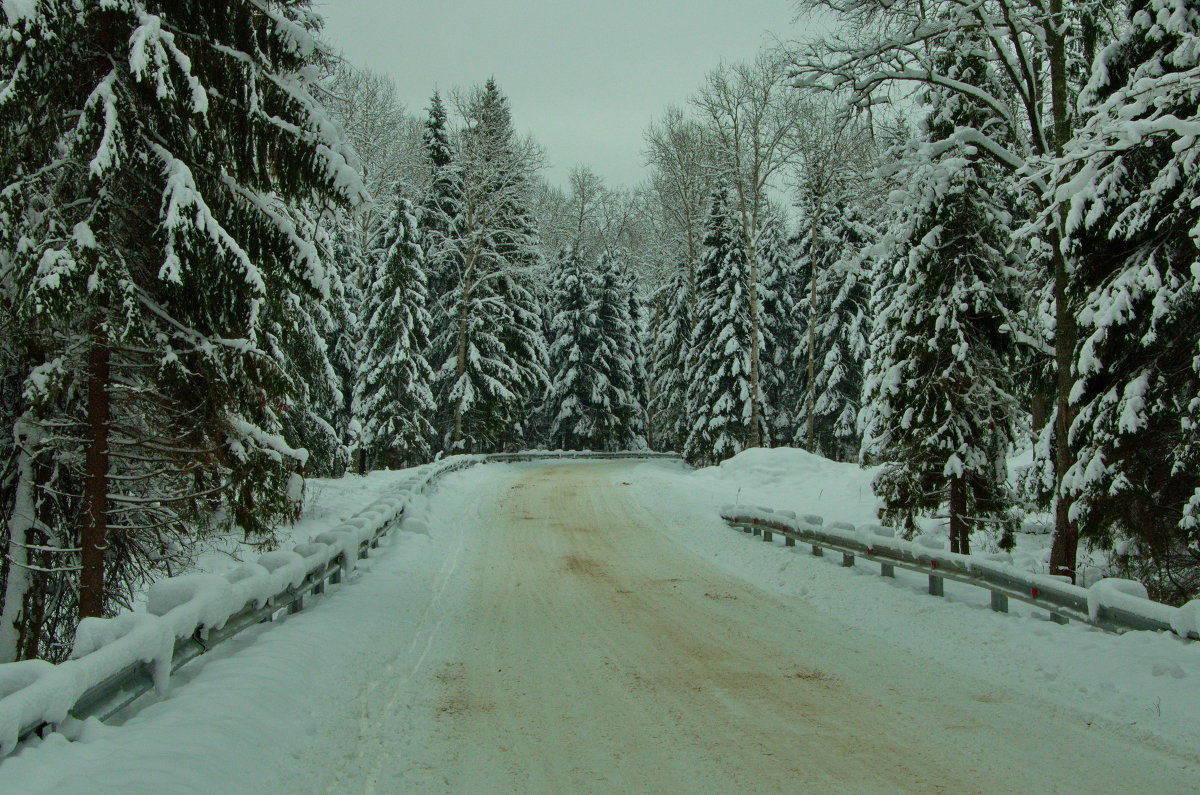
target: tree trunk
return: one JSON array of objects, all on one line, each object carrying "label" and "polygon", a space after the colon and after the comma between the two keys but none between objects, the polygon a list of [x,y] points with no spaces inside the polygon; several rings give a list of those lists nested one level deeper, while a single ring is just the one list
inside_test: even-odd
[{"label": "tree trunk", "polygon": [[[468,341],[469,315],[469,300],[471,292],[471,280],[473,279],[476,259],[473,251],[468,256],[463,281],[463,292],[459,309],[456,355],[456,381],[461,381],[466,372]],[[455,402],[454,413],[454,424],[450,446],[451,453],[457,451],[463,439],[463,399],[461,395]]]},{"label": "tree trunk", "polygon": [[1044,428],[1048,420],[1049,412],[1049,402],[1045,394],[1035,391],[1031,399],[1031,419],[1032,429],[1035,440]]},{"label": "tree trunk", "polygon": [[763,443],[761,430],[762,420],[761,401],[759,328],[760,324],[758,294],[759,272],[754,245],[750,243],[746,247],[750,268],[750,298],[749,307],[751,330],[751,356],[750,369],[751,407],[749,447],[760,447]]},{"label": "tree trunk", "polygon": [[808,382],[807,431],[807,450],[815,453],[815,410],[816,392],[815,369],[815,336],[817,293],[817,271],[816,240],[819,222],[817,214],[814,209],[810,241],[810,308],[808,322],[808,350],[807,373]]},{"label": "tree trunk", "polygon": [[[647,447],[652,450],[656,449],[655,406],[655,382],[648,372],[645,379],[646,393],[646,437]],[[654,307],[653,333],[650,352],[647,356],[647,362],[652,364],[651,358],[658,349],[661,332],[662,316],[662,309],[661,302]]]},{"label": "tree trunk", "polygon": [[33,543],[36,524],[34,514],[36,501],[33,458],[26,446],[31,441],[25,429],[29,427],[26,417],[21,417],[15,424],[17,443],[15,492],[8,524],[9,539],[7,552],[8,562],[3,604],[0,613],[0,664],[23,659],[23,626],[28,624],[24,609],[27,594],[35,583],[29,565],[29,545]]},{"label": "tree trunk", "polygon": [[966,517],[967,509],[966,488],[964,480],[960,475],[950,478],[949,489],[949,529],[951,553],[970,554],[969,526]]},{"label": "tree trunk", "polygon": [[83,494],[83,517],[81,529],[81,566],[79,588],[79,619],[102,616],[104,611],[105,563],[109,475],[109,423],[111,404],[108,389],[111,349],[101,342],[97,332],[89,353],[88,366],[87,436],[89,443],[85,460],[85,478]]},{"label": "tree trunk", "polygon": [[[1055,448],[1056,471],[1055,530],[1050,559],[1050,574],[1066,575],[1075,581],[1078,540],[1077,528],[1070,519],[1071,500],[1064,490],[1064,478],[1072,460],[1069,432],[1073,416],[1070,395],[1073,384],[1071,371],[1076,340],[1075,317],[1068,290],[1067,262],[1062,249],[1064,222],[1063,212],[1059,211],[1049,240],[1053,251],[1055,313],[1056,317],[1055,354],[1057,373]],[[1062,31],[1064,23],[1062,0],[1050,0],[1049,6],[1051,17],[1046,29],[1049,52],[1055,154],[1060,157],[1071,132],[1065,40]]]},{"label": "tree trunk", "polygon": [[1050,558],[1050,574],[1065,575],[1075,582],[1078,542],[1078,530],[1070,515],[1072,501],[1064,487],[1064,478],[1072,462],[1069,434],[1074,412],[1070,402],[1070,395],[1073,384],[1071,370],[1073,360],[1076,334],[1073,311],[1069,304],[1065,258],[1058,246],[1058,232],[1050,237],[1055,249],[1055,280],[1056,326],[1055,353],[1057,372],[1057,387],[1054,437],[1055,441],[1055,529]]}]

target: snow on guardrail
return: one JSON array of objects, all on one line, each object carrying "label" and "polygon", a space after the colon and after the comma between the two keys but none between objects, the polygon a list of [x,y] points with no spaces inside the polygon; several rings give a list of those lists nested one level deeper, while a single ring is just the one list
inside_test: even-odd
[{"label": "snow on guardrail", "polygon": [[449,472],[479,463],[482,457],[457,457],[440,463],[403,483],[397,493],[381,498],[351,518],[291,550],[268,551],[255,562],[242,564],[224,575],[190,574],[158,581],[148,588],[146,613],[124,613],[114,618],[89,618],[80,622],[71,658],[57,665],[37,660],[0,664],[0,757],[11,752],[20,739],[73,719],[110,714],[151,688],[164,695],[169,692],[171,672],[219,641],[211,636],[236,622],[238,626],[218,639],[223,640],[282,611],[297,612],[306,593],[320,593],[328,582],[340,582],[405,512],[412,498]]},{"label": "snow on guardrail", "polygon": [[283,610],[293,614],[302,608],[306,593],[322,593],[327,583],[339,583],[403,515],[410,530],[428,533],[427,525],[409,509],[414,495],[423,493],[447,474],[480,464],[556,459],[678,459],[676,455],[644,451],[617,453],[549,451],[538,450],[507,454],[453,456],[422,468],[393,494],[383,497],[342,523],[289,550],[266,552],[255,562],[242,564],[224,575],[190,574],[158,581],[149,588],[146,613],[124,613],[114,618],[89,618],[80,622],[71,658],[58,665],[39,660],[0,664],[0,758],[10,753],[22,738],[55,729],[66,722],[94,716],[104,719],[152,689],[162,695],[168,694],[172,672],[222,641],[253,625],[270,620]]},{"label": "snow on guardrail", "polygon": [[1073,618],[1109,631],[1149,630],[1171,632],[1185,638],[1200,640],[1200,599],[1178,608],[1151,601],[1143,585],[1129,580],[1103,579],[1086,589],[1055,577],[1028,572],[1012,566],[1007,555],[963,555],[929,547],[919,539],[911,542],[895,538],[893,530],[876,525],[825,524],[820,516],[746,505],[721,506],[720,515],[732,526],[770,538],[774,531],[786,537],[790,546],[795,540],[811,544],[815,555],[826,549],[843,552],[845,565],[852,565],[857,555],[881,564],[884,576],[890,576],[895,566],[929,575],[931,594],[942,595],[943,580],[948,579],[973,585],[992,591],[992,609],[1007,612],[1007,598],[1014,598],[1048,610],[1057,621]]}]

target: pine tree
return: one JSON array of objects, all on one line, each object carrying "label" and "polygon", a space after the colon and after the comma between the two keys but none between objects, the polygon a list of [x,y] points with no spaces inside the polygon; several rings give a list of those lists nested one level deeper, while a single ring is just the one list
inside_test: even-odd
[{"label": "pine tree", "polygon": [[[994,170],[973,151],[946,143],[958,126],[981,124],[982,110],[959,94],[934,92],[924,130],[925,140],[908,153],[905,186],[890,198],[895,209],[876,292],[882,299],[862,422],[867,434],[866,455],[889,461],[875,480],[875,489],[884,502],[883,519],[903,528],[908,537],[916,532],[915,516],[934,513],[946,502],[952,552],[969,553],[972,527],[1002,519],[1008,506],[1003,459],[1015,435],[1014,344],[1010,323],[1020,307],[1016,268],[1008,261],[1010,217],[997,200]],[[966,49],[942,55],[961,80],[969,82],[987,79],[982,58]]]},{"label": "pine tree", "polygon": [[297,470],[309,457],[281,436],[291,384],[269,348],[273,320],[285,314],[293,295],[320,301],[329,287],[317,248],[281,202],[326,207],[364,197],[350,154],[312,94],[315,65],[323,57],[307,2],[233,1],[216,4],[118,0],[97,4],[47,0],[8,7],[0,26],[0,75],[7,88],[0,100],[0,165],[7,188],[0,200],[0,241],[23,299],[12,307],[37,354],[26,377],[26,439],[36,440],[24,490],[39,522],[7,543],[36,545],[41,569],[56,572],[4,607],[4,622],[18,624],[23,655],[63,656],[77,616],[109,614],[152,574],[174,566],[192,548],[195,534],[221,520],[264,542],[291,505]]},{"label": "pine tree", "polygon": [[600,374],[595,367],[594,356],[599,345],[601,332],[597,301],[598,286],[596,274],[586,266],[578,247],[561,254],[553,289],[553,318],[550,325],[552,343],[549,352],[550,381],[546,401],[546,413],[549,418],[549,437],[551,446],[561,449],[603,450],[602,423],[605,410],[600,398]]},{"label": "pine tree", "polygon": [[366,303],[368,314],[365,325],[364,346],[354,397],[357,412],[363,419],[363,433],[368,463],[395,469],[428,461],[435,432],[431,422],[435,409],[430,385],[434,374],[425,358],[429,337],[429,317],[426,307],[426,281],[423,265],[423,254],[413,207],[406,198],[397,199],[380,246]]},{"label": "pine tree", "polygon": [[747,300],[749,270],[742,234],[730,215],[730,195],[728,186],[722,185],[715,190],[705,238],[705,248],[698,273],[695,309],[695,325],[692,332],[687,395],[690,428],[684,451],[689,461],[708,464],[716,463],[739,453],[749,445],[751,436],[750,346],[752,331]]},{"label": "pine tree", "polygon": [[365,271],[363,305],[363,343],[354,396],[355,411],[362,418],[366,464],[393,467],[413,464],[428,458],[434,434],[431,423],[434,407],[431,390],[432,373],[425,356],[428,346],[430,324],[424,254],[416,211],[397,187],[392,210],[371,253],[372,259]]},{"label": "pine tree", "polygon": [[[341,331],[335,324],[334,312],[342,313],[337,304],[342,297],[333,256],[333,243],[317,220],[318,214],[309,209],[292,212],[298,228],[322,252],[330,293],[325,301],[312,301],[295,291],[289,291],[281,301],[272,302],[266,336],[266,347],[276,361],[280,372],[287,382],[284,410],[280,412],[283,436],[291,445],[309,452],[302,470],[309,477],[335,477],[344,473],[348,460],[343,434],[338,425],[344,402],[344,384],[333,363],[331,342]],[[293,510],[298,510],[299,502],[293,494]],[[288,208],[280,206],[280,213],[289,213]]]},{"label": "pine tree", "polygon": [[449,450],[469,452],[519,448],[525,441],[528,417],[545,388],[545,341],[542,333],[540,308],[530,285],[544,271],[537,234],[528,206],[532,163],[518,146],[507,103],[492,80],[469,100],[459,156],[461,197],[455,234],[445,242],[462,268],[446,304],[449,323],[434,344],[440,364],[437,372],[439,402],[451,412],[446,444]]},{"label": "pine tree", "polygon": [[431,99],[423,140],[431,174],[430,187],[421,204],[418,214],[418,224],[425,255],[431,308],[441,306],[461,276],[458,248],[455,244],[462,202],[461,177],[454,162],[454,152],[449,133],[446,108],[439,94],[435,92]]},{"label": "pine tree", "polygon": [[680,267],[673,278],[656,295],[652,302],[658,319],[651,356],[650,381],[653,393],[651,409],[654,420],[654,434],[649,442],[657,450],[683,451],[690,427],[687,398],[691,372],[692,292],[690,288],[690,271]]},{"label": "pine tree", "polygon": [[1195,88],[1200,68],[1200,6],[1192,0],[1138,0],[1129,5],[1129,24],[1120,40],[1102,52],[1081,99],[1087,121],[1072,146],[1057,191],[1078,262],[1070,288],[1079,309],[1080,344],[1075,356],[1073,401],[1079,412],[1071,427],[1072,463],[1063,483],[1077,498],[1071,515],[1084,537],[1105,548],[1122,539],[1133,539],[1132,554],[1121,559],[1133,575],[1146,578],[1156,597],[1177,603],[1200,592],[1200,450],[1196,430],[1200,416],[1200,359],[1197,355],[1200,309],[1197,287],[1200,258],[1195,232],[1200,224],[1200,172],[1193,132],[1200,117],[1200,97]]},{"label": "pine tree", "polygon": [[764,226],[756,251],[759,262],[762,327],[764,340],[761,362],[764,406],[771,440],[785,444],[795,439],[800,431],[801,416],[799,411],[805,398],[803,353],[805,349],[807,316],[802,301],[807,283],[794,247],[784,236],[782,222],[774,218]]},{"label": "pine tree", "polygon": [[812,355],[814,368],[804,409],[805,428],[797,443],[834,460],[850,461],[858,458],[860,443],[856,420],[861,403],[863,377],[862,364],[866,359],[870,326],[868,307],[870,298],[869,279],[864,253],[876,235],[853,202],[839,197],[822,214],[815,243],[809,240],[806,265],[815,271],[815,281],[810,284],[800,308],[811,328],[811,334],[804,340],[805,358]]},{"label": "pine tree", "polygon": [[630,298],[633,285],[632,277],[619,253],[605,252],[600,258],[598,269],[596,307],[600,331],[599,343],[593,354],[597,370],[601,375],[601,401],[605,409],[603,440],[603,450],[629,450],[639,445],[643,431],[642,410],[637,381],[637,336],[632,313],[637,308]]}]

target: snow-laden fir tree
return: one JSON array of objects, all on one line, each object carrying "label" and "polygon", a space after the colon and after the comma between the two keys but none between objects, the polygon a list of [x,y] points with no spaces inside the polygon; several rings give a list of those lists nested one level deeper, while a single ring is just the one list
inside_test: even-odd
[{"label": "snow-laden fir tree", "polygon": [[763,395],[771,441],[787,443],[796,438],[800,425],[800,409],[804,399],[804,364],[802,356],[805,350],[806,316],[802,303],[807,283],[799,267],[800,261],[785,235],[782,222],[773,217],[763,227],[756,250],[759,262],[762,329],[764,344],[761,360]]},{"label": "snow-laden fir tree", "polygon": [[812,379],[805,374],[808,390],[803,406],[803,434],[795,439],[797,444],[834,460],[857,461],[860,445],[856,418],[861,405],[863,370],[871,333],[869,312],[870,282],[865,252],[878,236],[853,200],[839,196],[820,214],[815,239],[809,238],[806,254],[809,284],[799,308],[806,320],[807,332],[803,340],[806,370],[811,367]]},{"label": "snow-laden fir tree", "polygon": [[[972,530],[1001,522],[1008,507],[1004,458],[1014,437],[1014,342],[1009,323],[1020,307],[1017,272],[1009,258],[1010,218],[997,199],[994,169],[973,150],[948,141],[957,127],[980,123],[981,108],[958,94],[932,91],[923,139],[903,155],[904,186],[889,198],[894,211],[881,252],[877,291],[882,296],[862,417],[866,456],[887,462],[873,484],[884,505],[881,517],[910,537],[917,531],[916,516],[936,514],[945,503],[952,551],[969,553]],[[954,63],[945,65],[967,83],[987,79],[985,62],[967,49],[958,49],[942,56]]]},{"label": "snow-laden fir tree", "polygon": [[[329,286],[327,300],[315,301],[292,289],[279,301],[273,302],[265,346],[276,359],[288,386],[281,418],[283,435],[292,446],[304,449],[309,453],[302,472],[309,477],[336,477],[344,474],[348,461],[348,452],[344,442],[344,429],[340,425],[346,399],[346,383],[334,364],[332,342],[348,331],[344,324],[347,311],[333,252],[333,242],[310,210],[296,210],[292,215],[305,238],[312,240],[322,254]],[[293,511],[300,509],[299,502],[294,500]]]},{"label": "snow-laden fir tree", "polygon": [[549,384],[544,409],[549,421],[548,436],[552,447],[560,449],[591,450],[604,449],[603,422],[607,410],[602,401],[603,389],[594,359],[601,335],[597,296],[598,288],[597,274],[587,266],[578,247],[562,252],[556,271],[551,304],[553,315],[549,328],[551,343],[548,360]]},{"label": "snow-laden fir tree", "polygon": [[679,267],[672,278],[655,295],[651,302],[658,322],[653,334],[653,344],[649,355],[651,363],[649,377],[652,393],[651,414],[653,418],[654,433],[649,443],[656,450],[683,451],[690,427],[687,401],[690,367],[693,293],[690,287],[691,273],[689,268]]},{"label": "snow-laden fir tree", "polygon": [[631,402],[632,416],[629,427],[630,433],[627,449],[646,449],[648,445],[648,382],[645,340],[646,313],[644,303],[637,287],[637,279],[632,269],[630,256],[627,250],[616,260],[617,272],[617,283],[624,286],[618,293],[618,298],[624,301],[630,326],[629,357],[631,364]]},{"label": "snow-laden fir tree", "polygon": [[694,463],[713,464],[735,455],[751,444],[750,424],[752,416],[750,376],[750,345],[753,332],[748,308],[749,270],[742,231],[731,215],[730,190],[726,184],[714,190],[711,210],[707,224],[704,250],[698,271],[689,367],[686,373],[689,432],[684,449],[685,457]]},{"label": "snow-laden fir tree", "polygon": [[598,346],[593,353],[596,369],[602,376],[602,403],[606,408],[605,429],[603,434],[604,450],[626,450],[641,447],[644,443],[644,415],[637,377],[638,336],[633,312],[637,311],[636,303],[630,298],[635,289],[633,279],[621,253],[606,252],[601,255],[597,269],[596,309],[601,333]]},{"label": "snow-laden fir tree", "polygon": [[328,294],[328,281],[316,245],[281,203],[319,207],[358,202],[364,195],[349,152],[312,93],[322,52],[308,2],[230,0],[214,3],[131,0],[91,3],[48,0],[6,5],[0,24],[0,169],[6,189],[0,200],[0,248],[22,299],[2,310],[19,315],[23,350],[29,352],[19,434],[31,443],[17,469],[22,521],[4,524],[17,564],[53,576],[26,578],[24,594],[6,588],[1,657],[66,654],[76,616],[111,614],[146,579],[186,557],[199,531],[220,521],[264,541],[295,499],[296,472],[309,456],[281,436],[291,384],[270,350],[269,334],[294,294],[312,302]]},{"label": "snow-laden fir tree", "polygon": [[464,109],[466,126],[461,136],[457,162],[461,195],[454,234],[442,243],[460,265],[454,286],[444,302],[446,326],[439,329],[435,343],[437,400],[448,409],[447,448],[454,451],[486,451],[516,448],[524,443],[528,415],[545,388],[545,345],[539,308],[531,287],[544,272],[537,233],[528,208],[530,185],[536,162],[516,139],[507,102],[492,80],[470,96]]},{"label": "snow-laden fir tree", "polygon": [[1079,336],[1072,401],[1078,412],[1071,429],[1073,462],[1064,481],[1076,498],[1071,515],[1082,535],[1105,548],[1120,540],[1134,540],[1120,559],[1133,575],[1146,579],[1158,598],[1179,602],[1200,592],[1200,380],[1200,292],[1197,288],[1200,271],[1200,149],[1195,142],[1200,125],[1200,7],[1194,0],[1138,0],[1129,5],[1129,24],[1120,40],[1103,50],[1081,99],[1087,121],[1069,149],[1057,191],[1078,260],[1070,287],[1079,306]]},{"label": "snow-laden fir tree", "polygon": [[431,387],[433,373],[425,357],[430,342],[424,259],[414,208],[406,198],[399,197],[385,227],[366,294],[363,350],[354,392],[355,413],[362,418],[364,447],[368,466],[398,468],[428,461],[435,432],[431,420],[436,412]]},{"label": "snow-laden fir tree", "polygon": [[461,275],[458,258],[459,248],[455,243],[462,205],[461,178],[455,165],[446,109],[439,93],[435,92],[432,97],[425,126],[423,141],[431,173],[430,186],[421,203],[418,213],[418,224],[425,256],[431,312],[435,313],[452,291]]}]

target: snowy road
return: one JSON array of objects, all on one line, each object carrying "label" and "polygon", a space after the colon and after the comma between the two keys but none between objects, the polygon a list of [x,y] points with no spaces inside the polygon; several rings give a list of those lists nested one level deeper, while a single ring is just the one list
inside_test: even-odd
[{"label": "snowy road", "polygon": [[773,597],[719,571],[658,529],[670,514],[671,493],[657,507],[637,504],[624,482],[631,467],[619,464],[562,464],[508,469],[508,477],[489,481],[493,494],[480,500],[496,506],[483,524],[463,574],[471,585],[456,647],[434,672],[440,689],[432,731],[409,764],[396,757],[393,768],[373,766],[362,786],[388,792],[395,785],[445,792],[1035,792],[1131,792],[1153,782],[1155,792],[1194,791],[1194,762],[1143,749],[1003,692],[857,635],[814,615],[802,602]]},{"label": "snowy road", "polygon": [[[335,589],[286,623],[256,631],[190,667],[172,698],[150,705],[117,727],[93,726],[74,744],[56,736],[9,759],[0,768],[0,792],[456,793],[1015,792],[1195,792],[1197,756],[1131,734],[878,639],[797,597],[764,590],[718,567],[682,541],[694,532],[734,550],[773,551],[720,527],[694,484],[661,464],[559,463],[480,467],[449,477],[432,499],[430,537],[403,532],[346,587]],[[913,613],[913,635],[942,631],[951,607],[928,600],[929,615]],[[894,587],[860,596],[918,600]]]}]

